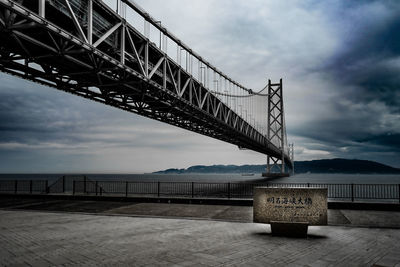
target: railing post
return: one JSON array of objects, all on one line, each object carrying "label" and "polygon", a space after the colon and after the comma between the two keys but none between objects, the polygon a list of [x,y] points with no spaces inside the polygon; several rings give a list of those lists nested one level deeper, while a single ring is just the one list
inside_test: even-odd
[{"label": "railing post", "polygon": [[97,197],[98,194],[98,181],[95,181],[95,193]]},{"label": "railing post", "polygon": [[352,182],[351,187],[351,201],[354,202],[354,185]]},{"label": "railing post", "polygon": [[309,188],[310,187],[310,183],[307,183],[307,187]]},{"label": "railing post", "polygon": [[14,194],[17,194],[18,185],[18,181],[16,180],[15,179],[14,186]]},{"label": "railing post", "polygon": [[46,194],[49,194],[49,190],[50,192],[48,184],[48,180],[46,180],[45,184],[45,188],[46,192],[45,190]]},{"label": "railing post", "polygon": [[86,176],[84,176],[84,184],[83,193],[86,194]]},{"label": "railing post", "polygon": [[103,190],[101,186],[100,189],[100,196],[102,196]]},{"label": "railing post", "polygon": [[125,188],[126,186],[125,191],[125,196],[128,197],[128,181],[126,181],[126,183]]},{"label": "railing post", "polygon": [[33,183],[31,179],[30,181],[30,194],[32,194],[33,188]]},{"label": "railing post", "polygon": [[77,181],[73,180],[73,186],[72,190],[73,188],[72,192],[73,190],[73,195],[75,195],[75,185],[76,187],[75,182]]},{"label": "railing post", "polygon": [[65,193],[65,176],[63,176],[62,185],[62,192]]},{"label": "railing post", "polygon": [[158,186],[156,187],[158,187],[157,192],[157,196],[160,197],[160,182],[158,182]]},{"label": "railing post", "polygon": [[232,184],[228,183],[228,199],[230,199],[231,195],[230,185]]},{"label": "railing post", "polygon": [[191,185],[191,197],[194,198],[194,182],[192,182]]}]

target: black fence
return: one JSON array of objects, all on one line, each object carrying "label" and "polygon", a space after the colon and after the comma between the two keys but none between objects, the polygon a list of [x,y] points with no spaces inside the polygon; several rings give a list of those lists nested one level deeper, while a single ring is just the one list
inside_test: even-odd
[{"label": "black fence", "polygon": [[88,184],[92,182],[92,181],[85,176],[77,175],[69,175],[67,176],[63,176],[58,179],[49,186],[48,192],[52,194],[58,194],[62,193],[63,194],[67,193],[72,194],[74,190],[73,186],[74,182],[74,181],[79,182],[83,182],[84,184]]},{"label": "black fence", "polygon": [[191,182],[147,182],[125,181],[93,181],[84,176],[64,176],[49,186],[47,181],[43,180],[4,180],[0,181],[0,193],[23,194],[62,194],[83,195],[106,196],[145,197],[170,197],[193,198],[215,198],[238,199],[253,199],[253,189],[260,186],[284,188],[285,187],[299,188],[303,187],[314,188],[328,188],[328,199],[348,201],[358,201],[381,200],[400,203],[400,184],[326,184],[304,183],[217,183]]},{"label": "black fence", "polygon": [[46,180],[0,180],[0,193],[24,194],[44,194],[48,193],[48,181]]},{"label": "black fence", "polygon": [[74,181],[74,189],[73,194],[87,194],[115,196],[127,196],[170,197],[203,198],[226,198],[249,199],[253,198],[253,189],[260,186],[273,187],[289,187],[328,188],[328,198],[333,199],[350,200],[353,202],[356,200],[385,200],[400,201],[400,184],[324,184],[302,183],[270,183],[266,184],[254,183],[214,183],[192,182],[141,182],[119,181],[98,181],[92,182]]}]

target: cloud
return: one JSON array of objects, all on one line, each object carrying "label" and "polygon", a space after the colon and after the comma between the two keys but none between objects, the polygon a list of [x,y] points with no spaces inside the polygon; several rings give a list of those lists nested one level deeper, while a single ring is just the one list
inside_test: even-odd
[{"label": "cloud", "polygon": [[[400,70],[400,37],[397,33],[400,27],[400,6],[398,2],[390,1],[379,2],[374,0],[372,3],[362,2],[354,9],[349,10],[342,16],[349,25],[358,25],[349,28],[341,34],[347,40],[338,52],[331,58],[325,69],[342,85],[352,86],[353,90],[347,95],[352,101],[368,103],[374,101],[381,101],[391,108],[393,112],[399,113],[399,91],[400,79],[398,74]],[[351,17],[358,14],[355,18]],[[349,23],[353,20],[353,24]]]},{"label": "cloud", "polygon": [[326,63],[316,67],[314,72],[322,74],[330,81],[332,90],[337,93],[331,104],[326,108],[331,110],[328,117],[319,117],[315,119],[313,134],[304,130],[296,129],[303,135],[332,144],[341,145],[348,143],[345,155],[350,151],[377,160],[389,162],[398,166],[399,152],[397,137],[400,132],[400,75],[400,38],[397,33],[400,28],[400,4],[396,1],[365,1],[361,2],[352,2],[351,7],[341,7],[330,15],[334,17],[341,15],[339,35],[343,41],[339,47]]}]

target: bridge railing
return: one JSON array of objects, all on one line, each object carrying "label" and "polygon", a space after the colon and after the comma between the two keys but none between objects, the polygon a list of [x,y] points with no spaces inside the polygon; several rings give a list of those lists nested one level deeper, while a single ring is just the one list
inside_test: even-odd
[{"label": "bridge railing", "polygon": [[216,183],[194,182],[162,182],[150,181],[146,182],[128,181],[97,181],[88,179],[84,176],[73,179],[73,177],[63,177],[49,186],[48,180],[0,180],[0,194],[58,194],[104,196],[147,197],[165,197],[188,198],[209,198],[232,199],[253,199],[253,189],[260,186],[273,187],[292,187],[299,188],[303,187],[314,188],[328,188],[328,197],[330,200],[349,201],[379,201],[400,202],[400,184],[331,184],[309,183],[270,183],[266,184],[256,183]]}]

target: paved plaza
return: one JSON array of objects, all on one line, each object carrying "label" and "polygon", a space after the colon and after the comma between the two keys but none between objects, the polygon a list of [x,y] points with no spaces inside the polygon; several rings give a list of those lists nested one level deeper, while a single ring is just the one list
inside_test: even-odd
[{"label": "paved plaza", "polygon": [[[35,210],[7,209],[0,210],[0,265],[5,266],[99,266],[121,265],[140,266],[317,266],[400,266],[400,229],[336,226],[310,227],[308,239],[283,238],[271,236],[269,226],[247,222],[243,217],[241,222],[217,220],[199,216],[186,219],[170,216],[163,218],[141,214],[130,216],[121,214],[124,207],[113,207],[117,204],[103,203],[108,212],[88,214],[84,213]],[[178,210],[188,213],[207,214],[214,208],[215,214],[223,213],[223,207],[187,205],[178,206],[165,204],[144,204],[137,205],[137,211],[146,207],[151,210]],[[378,212],[375,216],[379,217],[392,215],[394,221],[398,220],[399,212]],[[247,212],[249,207],[236,207],[243,212]],[[126,204],[125,211],[131,205]],[[120,215],[115,215],[119,208]],[[363,211],[358,211],[358,218]],[[357,212],[349,211],[347,215]]]}]

